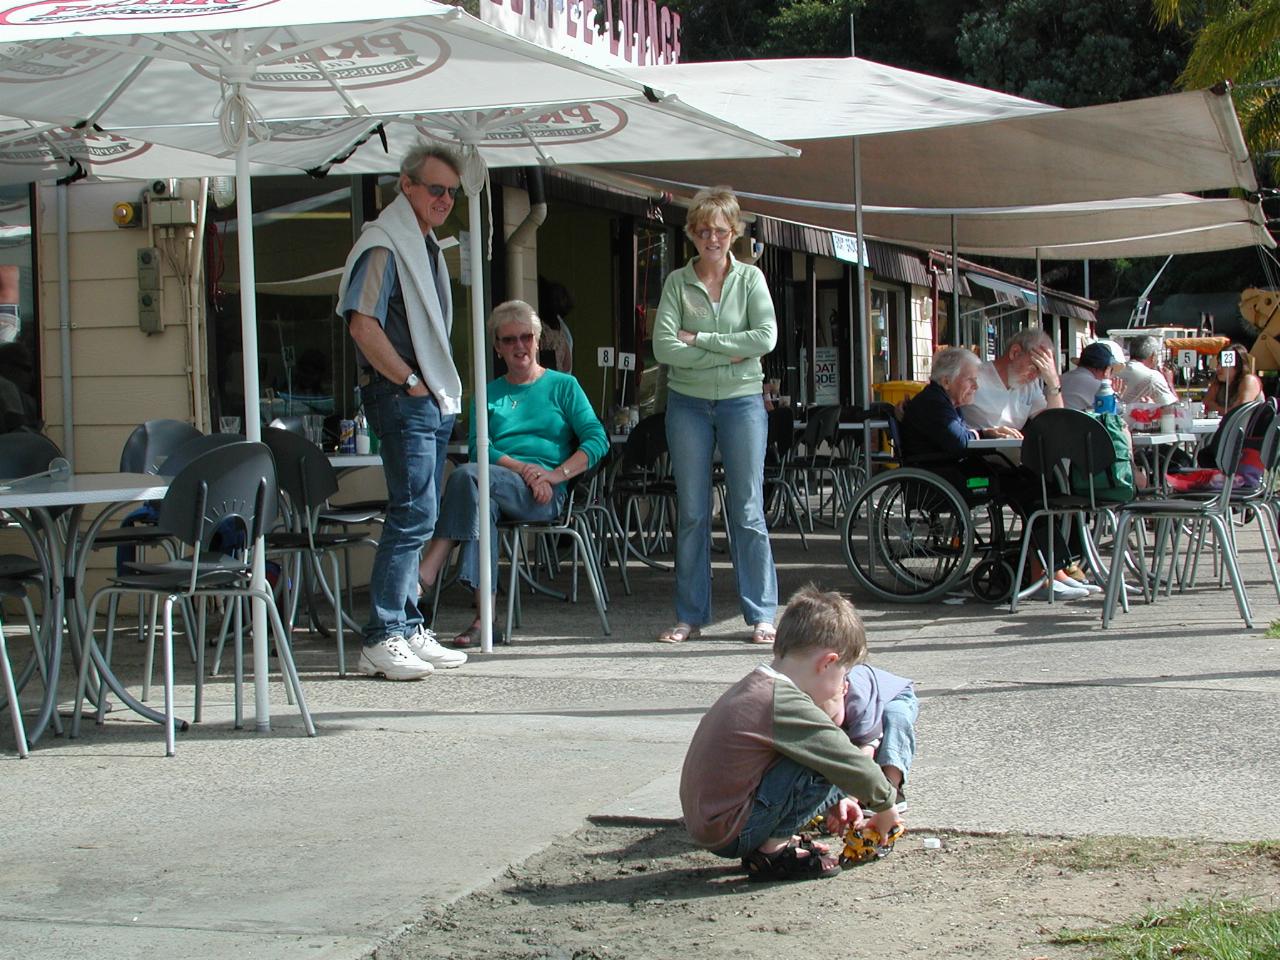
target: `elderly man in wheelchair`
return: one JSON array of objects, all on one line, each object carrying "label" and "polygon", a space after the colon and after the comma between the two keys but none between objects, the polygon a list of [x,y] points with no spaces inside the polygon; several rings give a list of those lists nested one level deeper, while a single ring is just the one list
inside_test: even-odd
[{"label": "elderly man in wheelchair", "polygon": [[[1033,406],[1038,392],[1038,409],[1061,404],[1055,369],[1049,391],[1037,390],[1048,350],[1034,335],[1041,331],[1027,331],[1028,336],[1015,337],[1004,357],[985,365],[967,348],[945,348],[934,357],[930,383],[905,405],[901,427],[902,468],[883,472],[862,488],[847,514],[842,544],[851,572],[868,591],[884,599],[925,602],[951,591],[967,574],[972,592],[983,601],[1000,602],[1013,590],[1013,569],[1021,534],[1021,522],[1030,512],[1040,494],[1039,481],[999,452],[970,450],[970,443],[980,437],[1019,437],[1022,424],[992,423],[980,431],[967,424],[959,408],[981,411]],[[1031,573],[1040,586],[1031,596],[1038,598],[1078,599],[1098,590],[1071,578],[1062,567],[1072,558],[1066,542],[1054,529],[1052,551],[1059,568],[1052,579],[1045,576],[1042,564]],[[1044,529],[1037,527],[1031,538],[1040,556],[1049,553]],[[970,569],[975,553],[981,560]]]}]

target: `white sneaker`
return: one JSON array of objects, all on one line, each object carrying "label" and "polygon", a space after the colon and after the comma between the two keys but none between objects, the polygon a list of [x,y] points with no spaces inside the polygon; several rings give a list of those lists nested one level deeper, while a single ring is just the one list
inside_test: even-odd
[{"label": "white sneaker", "polygon": [[1086,581],[1084,581],[1068,576],[1068,581],[1065,585],[1074,587],[1085,590],[1089,595],[1101,594],[1103,590],[1102,586]]},{"label": "white sneaker", "polygon": [[434,632],[420,625],[416,632],[407,641],[408,647],[417,658],[436,668],[449,669],[459,667],[467,662],[468,656],[464,651],[447,649],[439,643]]},{"label": "white sneaker", "polygon": [[[1089,596],[1089,592],[1082,588],[1073,587],[1056,580],[1050,580],[1052,587],[1052,592],[1054,600],[1068,600],[1081,599]],[[1049,600],[1050,589],[1043,582],[1040,587],[1022,598],[1026,600]]]},{"label": "white sneaker", "polygon": [[394,635],[373,646],[364,646],[357,667],[361,673],[371,676],[381,676],[389,680],[415,680],[424,678],[435,672],[432,663],[425,662],[415,655],[403,637]]}]

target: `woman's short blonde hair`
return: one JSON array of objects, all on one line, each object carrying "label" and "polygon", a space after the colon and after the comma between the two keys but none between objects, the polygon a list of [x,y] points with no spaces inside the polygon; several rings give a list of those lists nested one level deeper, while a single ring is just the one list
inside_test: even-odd
[{"label": "woman's short blonde hair", "polygon": [[690,240],[694,239],[697,231],[707,226],[719,215],[731,226],[734,239],[743,235],[744,225],[741,220],[741,210],[736,196],[730,187],[722,185],[699,190],[694,196],[686,216],[685,234]]},{"label": "woman's short blonde hair", "polygon": [[505,325],[518,324],[531,328],[537,340],[540,341],[542,326],[541,320],[531,305],[521,300],[511,300],[500,304],[493,309],[487,321],[486,328],[491,340],[496,340],[500,329]]}]

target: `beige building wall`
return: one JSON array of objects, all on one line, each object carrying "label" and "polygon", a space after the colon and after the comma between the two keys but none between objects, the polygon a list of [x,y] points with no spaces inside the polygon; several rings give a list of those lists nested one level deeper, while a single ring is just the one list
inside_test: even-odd
[{"label": "beige building wall", "polygon": [[[163,331],[149,336],[139,329],[137,250],[159,242],[147,228],[118,228],[112,221],[112,206],[119,201],[138,202],[144,185],[136,182],[73,184],[68,187],[71,354],[75,468],[81,472],[116,471],[123,442],[135,426],[146,419],[165,417],[193,422],[194,412],[189,362],[191,342],[182,286],[170,265],[161,258]],[[48,433],[56,442],[65,445],[63,417],[62,348],[59,330],[59,278],[56,187],[42,187],[38,193],[39,279],[43,405]]]}]

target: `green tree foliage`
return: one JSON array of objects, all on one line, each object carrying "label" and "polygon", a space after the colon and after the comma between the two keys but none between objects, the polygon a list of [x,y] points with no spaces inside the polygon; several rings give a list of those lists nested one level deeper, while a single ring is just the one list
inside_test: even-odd
[{"label": "green tree foliage", "polygon": [[968,79],[976,84],[1064,107],[1082,106],[1149,96],[1171,92],[1186,54],[1184,33],[1176,26],[1157,27],[1150,6],[1125,0],[1019,0],[1009,3],[987,1],[982,10],[966,13],[960,21],[957,50]]},{"label": "green tree foliage", "polygon": [[[1198,89],[1212,86],[1224,80],[1233,81],[1233,95],[1247,143],[1256,156],[1280,149],[1280,0],[1152,0],[1161,23],[1181,24],[1202,17],[1191,53],[1178,82],[1187,89]],[[1271,165],[1273,175],[1280,179],[1280,161]]]}]

